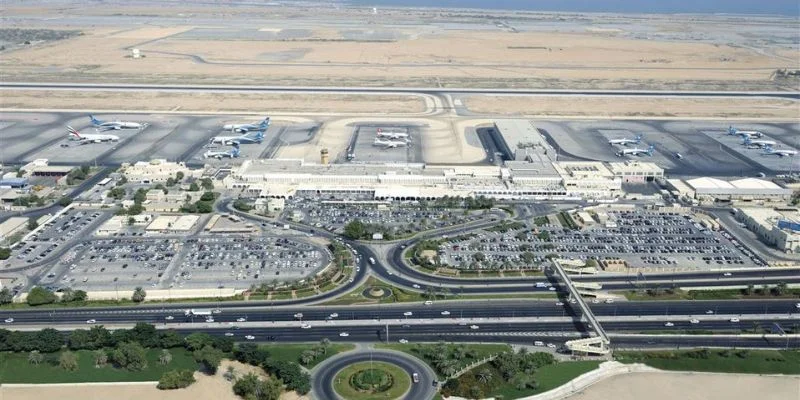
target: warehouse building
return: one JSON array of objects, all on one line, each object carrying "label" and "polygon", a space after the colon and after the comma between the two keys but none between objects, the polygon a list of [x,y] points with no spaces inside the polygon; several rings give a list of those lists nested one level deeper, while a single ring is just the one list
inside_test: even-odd
[{"label": "warehouse building", "polygon": [[768,180],[749,178],[727,181],[715,178],[702,177],[684,181],[668,180],[667,183],[673,192],[697,201],[702,204],[726,203],[741,204],[751,204],[755,205],[769,203],[784,204],[791,198],[792,189],[783,188]]},{"label": "warehouse building", "polygon": [[778,249],[788,253],[796,253],[800,252],[800,212],[795,208],[774,208],[752,207],[745,207],[736,209],[736,218],[743,223],[765,243]]}]

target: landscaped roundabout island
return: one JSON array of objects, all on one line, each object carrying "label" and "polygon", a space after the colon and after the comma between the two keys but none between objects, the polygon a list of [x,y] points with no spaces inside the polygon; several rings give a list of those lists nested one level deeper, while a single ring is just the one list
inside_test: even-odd
[{"label": "landscaped roundabout island", "polygon": [[409,390],[411,383],[411,378],[407,372],[397,366],[383,362],[371,362],[367,361],[349,365],[340,371],[334,378],[334,389],[339,396],[346,399],[362,400],[385,399],[399,399]]}]

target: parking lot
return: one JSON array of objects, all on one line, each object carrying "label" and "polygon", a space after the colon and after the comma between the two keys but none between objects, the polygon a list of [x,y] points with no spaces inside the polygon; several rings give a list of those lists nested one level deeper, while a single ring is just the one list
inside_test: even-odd
[{"label": "parking lot", "polygon": [[511,269],[541,262],[549,254],[579,260],[621,259],[635,267],[682,269],[738,268],[765,265],[759,257],[737,242],[726,231],[711,231],[699,224],[689,215],[652,212],[638,209],[629,211],[606,211],[609,223],[588,225],[580,230],[570,230],[558,224],[547,223],[540,226],[529,224],[500,232],[485,230],[473,233],[470,237],[462,235],[458,240],[450,240],[440,245],[438,255],[444,263],[461,268]]},{"label": "parking lot", "polygon": [[363,223],[383,227],[382,231],[390,233],[392,237],[404,237],[422,231],[471,222],[480,218],[481,211],[466,212],[462,209],[440,209],[420,206],[409,203],[393,204],[366,201],[362,203],[348,203],[320,201],[309,197],[298,197],[288,201],[281,217],[288,219],[295,219],[298,215],[303,223],[333,232],[342,233],[345,225],[354,220],[359,220]]}]

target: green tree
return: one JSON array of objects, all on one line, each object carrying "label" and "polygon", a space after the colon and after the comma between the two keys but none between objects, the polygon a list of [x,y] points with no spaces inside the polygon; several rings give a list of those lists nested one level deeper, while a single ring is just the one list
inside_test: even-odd
[{"label": "green tree", "polygon": [[196,182],[192,182],[189,186],[189,187],[188,191],[195,192],[199,191],[200,189],[200,188]]},{"label": "green tree", "polygon": [[179,347],[184,345],[184,338],[174,330],[168,330],[164,331],[159,331],[159,342],[158,347],[167,348],[172,348]]},{"label": "green tree", "polygon": [[215,374],[219,366],[224,355],[222,351],[209,345],[207,345],[201,349],[194,351],[193,355],[196,361],[202,364],[207,371],[211,374]]},{"label": "green tree", "polygon": [[486,260],[486,259],[485,255],[481,252],[477,252],[472,255],[472,257],[473,259],[478,262],[482,262]]},{"label": "green tree", "polygon": [[31,217],[28,220],[27,225],[27,229],[32,231],[32,230],[36,229],[39,225],[36,219],[37,218]]},{"label": "green tree", "polygon": [[211,336],[205,333],[201,333],[197,332],[186,336],[185,341],[185,345],[188,350],[193,351],[202,349],[204,347],[211,345],[212,341]]},{"label": "green tree", "polygon": [[211,203],[209,202],[204,201],[200,201],[196,203],[196,209],[198,213],[210,213],[213,211],[213,207]]},{"label": "green tree", "polygon": [[95,368],[99,368],[103,367],[107,364],[108,360],[108,355],[106,351],[101,349],[100,349],[93,351],[93,356],[95,367]]},{"label": "green tree", "polygon": [[116,187],[111,189],[107,192],[107,196],[116,200],[123,200],[126,194],[126,190],[124,188],[120,187]]},{"label": "green tree", "polygon": [[366,228],[364,224],[358,219],[354,219],[347,224],[344,228],[344,236],[350,239],[356,240],[361,238],[366,235]]},{"label": "green tree", "polygon": [[196,381],[191,370],[172,370],[164,373],[160,379],[157,388],[163,390],[169,390],[183,388],[187,387]]},{"label": "green tree", "polygon": [[92,342],[88,331],[84,329],[76,329],[70,333],[68,340],[68,347],[74,350],[87,349],[91,349],[95,348]]},{"label": "green tree", "polygon": [[144,301],[146,296],[146,291],[141,287],[136,287],[134,291],[131,300],[138,303]]},{"label": "green tree", "polygon": [[159,356],[159,362],[161,365],[165,365],[169,364],[172,360],[172,354],[166,349],[162,349],[162,350]]},{"label": "green tree", "polygon": [[492,378],[493,377],[491,371],[487,368],[483,368],[476,374],[476,378],[477,378],[479,382],[484,383],[484,384],[489,382]]},{"label": "green tree", "polygon": [[207,191],[203,193],[200,198],[200,201],[213,201],[215,198],[215,196],[213,192]]},{"label": "green tree", "polygon": [[534,389],[538,388],[538,384],[535,380],[531,374],[521,372],[514,375],[512,379],[512,382],[517,390]]},{"label": "green tree", "polygon": [[317,358],[317,353],[311,350],[304,350],[300,355],[300,362],[304,365],[308,365],[312,362]]},{"label": "green tree", "polygon": [[30,306],[34,306],[53,303],[57,300],[57,296],[52,292],[44,288],[38,286],[31,289],[28,294],[26,301]]},{"label": "green tree", "polygon": [[59,366],[63,369],[69,371],[74,371],[78,369],[78,358],[76,354],[68,350],[64,350],[61,354],[59,358]]},{"label": "green tree", "polygon": [[175,179],[171,177],[169,177],[166,181],[166,185],[167,187],[171,187],[175,185],[176,183]]},{"label": "green tree", "polygon": [[29,352],[28,361],[30,363],[35,365],[39,365],[44,360],[44,356],[37,350],[33,350]]},{"label": "green tree", "polygon": [[[12,303],[13,299],[13,296],[11,292],[8,288],[3,288],[1,289],[0,290],[0,304],[7,304]],[[0,259],[2,259],[1,256]]]},{"label": "green tree", "polygon": [[176,181],[182,181],[185,175],[184,174],[182,171],[178,171],[176,174]]},{"label": "green tree", "polygon": [[[266,349],[260,348],[256,345],[252,343],[241,343],[234,349],[233,354],[235,359],[240,362],[252,365],[261,365],[269,358],[270,354]],[[190,335],[190,334],[187,338],[187,345]]]},{"label": "green tree", "polygon": [[214,185],[211,179],[209,178],[205,178],[201,179],[201,186],[203,189],[208,191],[213,190],[214,186]]},{"label": "green tree", "polygon": [[133,342],[124,342],[118,344],[116,348],[112,352],[112,361],[120,367],[132,371],[140,371],[147,368],[146,351],[139,343]]}]

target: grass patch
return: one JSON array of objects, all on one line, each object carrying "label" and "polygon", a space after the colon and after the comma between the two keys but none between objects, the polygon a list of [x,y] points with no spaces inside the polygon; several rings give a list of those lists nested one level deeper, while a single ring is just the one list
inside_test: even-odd
[{"label": "grass patch", "polygon": [[116,368],[110,365],[100,368],[95,368],[92,351],[86,350],[74,351],[78,357],[79,368],[75,371],[66,371],[58,366],[58,358],[61,353],[45,354],[45,361],[38,365],[28,363],[28,353],[23,352],[17,353],[6,352],[0,353],[0,382],[7,383],[70,383],[93,382],[116,382],[157,381],[165,371],[180,369],[198,370],[198,366],[191,353],[182,348],[169,349],[173,357],[172,361],[164,366],[158,363],[159,355],[162,349],[147,349],[148,367],[142,371],[133,372]]},{"label": "grass patch", "polygon": [[681,351],[625,352],[615,352],[615,360],[625,363],[641,363],[664,370],[738,373],[769,374],[800,374],[800,351],[751,350],[743,349],[736,350],[724,349],[699,349],[701,350]]},{"label": "grass patch", "polygon": [[328,347],[326,354],[322,355],[307,365],[300,364],[300,356],[303,351],[311,349],[316,344],[308,343],[303,344],[270,344],[261,346],[269,351],[270,358],[283,361],[288,361],[297,363],[305,367],[310,369],[325,360],[337,354],[354,349],[356,345],[350,344],[345,344],[331,343]]},{"label": "grass patch", "polygon": [[432,358],[433,354],[440,353],[446,354],[447,358],[457,360],[456,368],[460,369],[477,361],[498,353],[511,351],[511,346],[504,344],[447,344],[443,343],[435,344],[424,344],[376,343],[374,347],[399,351],[412,355],[421,359],[431,366],[437,374],[441,380],[444,376],[435,366]]},{"label": "grass patch", "polygon": [[562,362],[541,367],[534,372],[533,376],[538,385],[535,389],[517,389],[513,384],[505,383],[489,392],[491,396],[506,399],[513,399],[520,398],[548,391],[558,387],[574,379],[579,376],[597,368],[601,361],[571,361],[569,362]]},{"label": "grass patch", "polygon": [[616,292],[623,295],[629,300],[639,301],[658,300],[730,300],[753,299],[788,299],[800,297],[800,289],[788,289],[783,293],[779,295],[774,294],[772,291],[759,289],[748,293],[746,289],[701,290],[692,290],[686,291],[679,289],[672,289],[668,290],[648,290],[634,291],[636,290]]},{"label": "grass patch", "polygon": [[[411,377],[402,369],[394,365],[383,362],[359,362],[346,367],[339,372],[334,379],[334,390],[342,397],[349,400],[374,400],[393,399],[400,398],[403,394],[407,392],[411,384]],[[358,390],[352,383],[354,375],[369,369],[373,369],[383,373],[390,379],[391,385],[384,391],[372,393]]]}]

